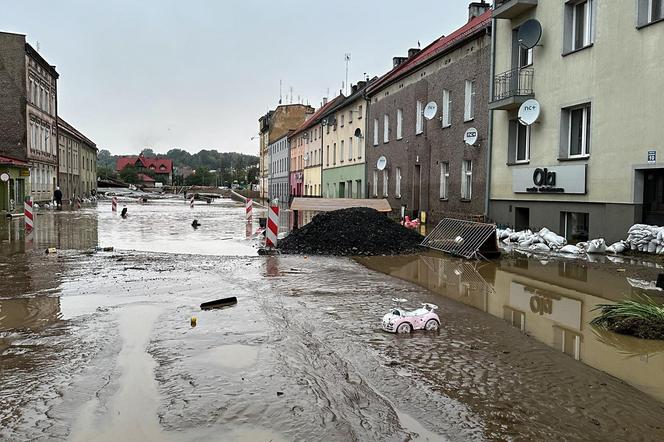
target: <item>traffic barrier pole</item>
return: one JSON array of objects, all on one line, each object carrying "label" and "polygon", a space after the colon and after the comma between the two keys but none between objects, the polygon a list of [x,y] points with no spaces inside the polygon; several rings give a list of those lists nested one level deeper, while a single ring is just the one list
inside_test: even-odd
[{"label": "traffic barrier pole", "polygon": [[112,212],[116,213],[117,211],[117,197],[113,196],[115,197],[112,197]]},{"label": "traffic barrier pole", "polygon": [[190,208],[194,209],[194,201],[195,199],[193,194],[190,199]]},{"label": "traffic barrier pole", "polygon": [[277,239],[279,227],[279,207],[275,205],[270,205],[268,211],[268,217],[266,237],[266,247],[270,247],[274,248],[277,244]]},{"label": "traffic barrier pole", "polygon": [[24,208],[25,230],[27,234],[32,232],[34,228],[34,219],[33,202],[31,197],[27,197],[24,203]]},{"label": "traffic barrier pole", "polygon": [[245,205],[246,217],[247,222],[248,222],[252,221],[253,211],[253,201],[251,198],[247,198],[246,201]]}]

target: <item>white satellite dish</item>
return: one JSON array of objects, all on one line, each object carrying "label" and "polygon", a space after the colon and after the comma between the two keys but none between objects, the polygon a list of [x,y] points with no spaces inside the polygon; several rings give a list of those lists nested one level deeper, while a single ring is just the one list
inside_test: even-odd
[{"label": "white satellite dish", "polygon": [[466,130],[464,134],[464,142],[469,145],[473,146],[477,143],[478,139],[478,131],[476,128],[472,127]]},{"label": "white satellite dish", "polygon": [[537,121],[540,115],[540,103],[534,99],[530,99],[521,104],[518,113],[518,119],[521,124],[527,126],[531,125]]},{"label": "white satellite dish", "polygon": [[310,154],[306,153],[304,155],[304,161],[308,161],[309,159],[309,155]]},{"label": "white satellite dish", "polygon": [[435,102],[431,101],[426,105],[424,110],[423,113],[424,117],[428,120],[430,120],[434,118],[437,112],[437,105]]},{"label": "white satellite dish", "polygon": [[377,161],[376,166],[378,170],[384,170],[387,165],[387,160],[385,156],[380,156]]}]

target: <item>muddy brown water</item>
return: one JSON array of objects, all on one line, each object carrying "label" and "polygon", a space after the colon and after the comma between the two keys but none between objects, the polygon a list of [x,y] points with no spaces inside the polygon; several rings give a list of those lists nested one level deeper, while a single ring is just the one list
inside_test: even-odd
[{"label": "muddy brown water", "polygon": [[[17,220],[0,223],[0,437],[9,440],[321,440],[664,440],[662,389],[662,349],[658,342],[644,342],[588,328],[593,304],[635,296],[641,291],[619,273],[577,268],[573,265],[509,258],[497,264],[472,264],[431,254],[361,259],[289,256],[255,257],[256,240],[246,240],[242,206],[226,201],[190,209],[177,201],[144,205],[128,204],[130,216],[126,221],[112,215],[108,203],[75,211],[38,214],[36,235],[26,241]],[[391,307],[393,297],[407,298],[413,306],[429,301],[440,305],[441,332],[397,336],[379,330],[379,318]],[[200,312],[200,302],[231,295],[239,297],[237,307]],[[115,245],[114,252],[92,252],[95,245]],[[194,213],[203,226],[196,231],[190,226]],[[58,247],[56,255],[44,254],[45,247]],[[197,316],[197,327],[190,327],[191,316]]]}]

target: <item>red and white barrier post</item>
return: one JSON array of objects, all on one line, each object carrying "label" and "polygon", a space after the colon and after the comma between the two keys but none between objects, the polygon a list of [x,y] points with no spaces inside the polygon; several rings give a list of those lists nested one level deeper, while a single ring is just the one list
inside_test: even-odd
[{"label": "red and white barrier post", "polygon": [[113,196],[115,197],[112,197],[112,212],[117,212],[117,197]]},{"label": "red and white barrier post", "polygon": [[76,199],[76,207],[77,209],[81,209],[81,200],[78,196]]},{"label": "red and white barrier post", "polygon": [[246,217],[246,221],[250,223],[253,219],[253,201],[251,198],[247,198],[246,201],[245,205]]},{"label": "red and white barrier post", "polygon": [[27,234],[32,232],[34,228],[34,219],[33,202],[31,197],[27,197],[24,203],[24,208],[25,230]]},{"label": "red and white barrier post", "polygon": [[278,205],[270,205],[268,211],[268,215],[266,237],[266,247],[276,247],[277,243],[277,239],[279,228],[279,209]]},{"label": "red and white barrier post", "polygon": [[193,194],[190,199],[190,208],[194,209],[194,204],[195,198]]}]

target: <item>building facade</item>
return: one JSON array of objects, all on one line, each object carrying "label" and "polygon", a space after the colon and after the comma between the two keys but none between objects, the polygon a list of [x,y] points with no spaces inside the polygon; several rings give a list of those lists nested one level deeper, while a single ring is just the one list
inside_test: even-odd
[{"label": "building facade", "polygon": [[275,109],[268,112],[259,119],[259,142],[260,166],[259,170],[261,191],[261,198],[265,198],[269,196],[269,176],[270,170],[269,149],[269,145],[280,139],[296,129],[309,117],[315,112],[311,106],[302,104],[290,104],[288,105],[280,105]]},{"label": "building facade", "polygon": [[77,197],[88,197],[96,193],[97,185],[97,145],[61,118],[58,118],[59,135],[58,139],[59,151],[58,182],[63,195],[63,199],[71,199]]},{"label": "building facade", "polygon": [[268,198],[271,200],[278,199],[280,204],[288,205],[290,193],[290,144],[288,139],[288,135],[284,135],[268,146],[269,156],[269,162],[268,183],[269,191]]},{"label": "building facade", "polygon": [[13,159],[8,157],[0,156],[0,212],[6,212],[19,211],[23,210],[23,203],[27,191],[26,182],[30,175],[29,168],[29,164],[25,161]]},{"label": "building facade", "polygon": [[[523,228],[549,227],[573,242],[599,237],[612,241],[624,238],[629,227],[636,222],[664,225],[664,165],[662,158],[664,147],[660,121],[664,105],[657,92],[664,88],[664,28],[662,2],[657,0],[636,0],[612,2],[610,6],[598,0],[584,0],[563,2],[510,0],[496,3],[493,15],[495,19],[495,58],[492,102],[493,124],[490,213],[497,223]],[[536,20],[541,30],[541,39],[530,50],[519,41],[519,29],[529,20]],[[540,117],[531,125],[520,124],[517,110],[528,99],[535,99]]]},{"label": "building facade", "polygon": [[436,222],[445,217],[480,219],[485,217],[487,204],[486,175],[487,170],[489,123],[488,101],[491,57],[491,12],[487,3],[470,3],[469,20],[465,25],[422,49],[410,49],[407,57],[394,57],[393,69],[366,88],[369,105],[366,154],[369,197],[387,198],[395,214],[402,212],[417,218],[424,212],[429,222]]},{"label": "building facade", "polygon": [[321,116],[326,125],[323,134],[322,195],[328,198],[365,198],[366,179],[365,144],[367,105],[364,94],[368,82],[362,81],[352,87],[350,97],[342,97],[339,104]]},{"label": "building facade", "polygon": [[[25,35],[0,32],[0,155],[15,160],[28,163],[29,177],[18,178],[15,182],[17,192],[31,197],[36,201],[51,201],[57,182],[57,84],[58,74],[54,66],[50,65],[26,40]],[[24,181],[29,178],[29,182]]]}]

